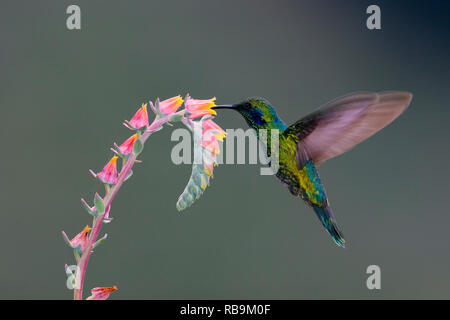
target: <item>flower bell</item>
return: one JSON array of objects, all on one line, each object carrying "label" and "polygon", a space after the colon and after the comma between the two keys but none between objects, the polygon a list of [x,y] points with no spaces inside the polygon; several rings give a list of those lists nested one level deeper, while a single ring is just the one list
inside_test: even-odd
[{"label": "flower bell", "polygon": [[205,100],[192,99],[189,95],[187,95],[185,103],[185,107],[186,109],[189,113],[187,117],[187,118],[192,119],[211,114],[216,115],[216,111],[211,108],[215,106],[214,100],[215,102],[216,98],[213,98]]},{"label": "flower bell", "polygon": [[97,287],[92,289],[91,292],[91,296],[90,296],[85,300],[106,300],[110,295],[113,291],[117,290],[117,287],[115,286],[111,286],[113,287]]},{"label": "flower bell", "polygon": [[209,176],[211,176],[213,173],[214,168],[215,164],[214,160],[213,162],[209,157],[203,157],[203,171]]},{"label": "flower bell", "polygon": [[210,131],[207,132],[203,134],[202,143],[202,147],[211,152],[211,153],[218,154],[220,153],[220,147],[216,135]]},{"label": "flower bell", "polygon": [[76,248],[79,244],[82,252],[84,250],[88,240],[90,230],[92,229],[87,225],[82,231],[71,240],[70,241],[71,246],[74,248]]},{"label": "flower bell", "polygon": [[181,105],[183,104],[183,100],[179,94],[178,96],[167,99],[163,101],[159,102],[159,111],[164,114],[166,115],[170,115],[176,112]]},{"label": "flower bell", "polygon": [[203,132],[204,136],[210,130],[214,131],[214,134],[218,140],[223,141],[223,140],[226,136],[226,132],[212,120],[208,119],[203,121]]},{"label": "flower bell", "polygon": [[142,104],[142,106],[135,114],[130,121],[125,121],[124,124],[127,128],[134,130],[141,129],[139,128],[147,127],[149,124],[147,109],[147,104]]},{"label": "flower bell", "polygon": [[125,141],[119,146],[117,147],[123,155],[128,155],[132,153],[134,144],[135,142],[138,138],[138,134],[135,134],[129,138]]},{"label": "flower bell", "polygon": [[113,184],[117,183],[117,156],[114,156],[105,166],[101,172],[97,174],[90,170],[90,173],[96,178],[97,178],[104,183],[107,184],[113,185]]},{"label": "flower bell", "polygon": [[216,155],[220,153],[220,146],[218,141],[223,141],[226,134],[224,130],[211,120],[210,121],[206,116],[199,121],[192,121],[192,128],[194,132],[194,140],[195,146],[199,146],[201,150],[201,162],[194,162],[190,178],[183,192],[179,197],[176,206],[179,211],[181,211],[192,205],[194,201],[198,199],[203,193],[206,188],[210,183],[214,168],[217,164],[217,159]]}]

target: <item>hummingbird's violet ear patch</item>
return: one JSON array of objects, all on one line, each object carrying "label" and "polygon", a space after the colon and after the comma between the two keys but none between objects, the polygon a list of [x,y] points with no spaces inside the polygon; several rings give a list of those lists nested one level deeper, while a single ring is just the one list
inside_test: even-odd
[{"label": "hummingbird's violet ear patch", "polygon": [[111,286],[113,287],[97,287],[92,289],[91,292],[91,296],[85,299],[87,300],[105,300],[109,297],[112,292],[118,290],[116,286]]}]

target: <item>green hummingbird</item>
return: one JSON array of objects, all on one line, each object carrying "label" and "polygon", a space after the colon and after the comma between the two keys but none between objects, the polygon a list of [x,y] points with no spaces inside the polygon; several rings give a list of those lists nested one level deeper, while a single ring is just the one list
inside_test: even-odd
[{"label": "green hummingbird", "polygon": [[[239,112],[244,118],[250,127],[254,129],[259,139],[259,130],[264,129],[268,130],[275,129],[279,130],[279,165],[276,176],[289,190],[294,196],[302,198],[307,204],[313,208],[320,221],[338,246],[345,247],[345,240],[332,211],[323,185],[318,174],[317,167],[322,163],[347,151],[388,125],[408,107],[412,99],[412,94],[408,92],[397,91],[375,93],[363,92],[349,94],[338,98],[326,104],[310,114],[288,126],[280,119],[270,102],[263,98],[250,98],[232,105],[218,105],[212,109],[230,109]],[[268,132],[266,153],[269,158],[271,154],[270,135]]]}]

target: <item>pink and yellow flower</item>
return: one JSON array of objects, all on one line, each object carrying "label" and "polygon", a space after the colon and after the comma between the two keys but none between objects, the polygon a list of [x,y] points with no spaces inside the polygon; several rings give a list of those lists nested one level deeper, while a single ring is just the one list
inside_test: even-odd
[{"label": "pink and yellow flower", "polygon": [[134,144],[138,137],[138,134],[135,134],[129,138],[118,147],[118,148],[122,153],[124,155],[128,155],[132,153]]},{"label": "pink and yellow flower", "polygon": [[210,131],[209,131],[204,134],[203,133],[202,143],[202,147],[211,152],[211,153],[218,154],[220,153],[220,148],[217,137],[216,138],[215,134]]},{"label": "pink and yellow flower", "polygon": [[209,176],[211,176],[213,172],[215,164],[214,162],[210,160],[205,157],[203,159],[203,171]]},{"label": "pink and yellow flower", "polygon": [[168,115],[175,113],[178,109],[183,103],[183,100],[179,94],[178,96],[167,99],[163,101],[159,102],[159,109],[161,113]]},{"label": "pink and yellow flower", "polygon": [[80,245],[82,251],[83,251],[87,243],[89,235],[91,228],[87,225],[82,231],[71,240],[70,239],[70,243],[74,248]]},{"label": "pink and yellow flower", "polygon": [[217,114],[215,110],[211,109],[211,108],[215,106],[214,100],[215,102],[216,98],[215,97],[210,99],[204,100],[193,99],[188,95],[185,102],[185,107],[189,114],[187,117],[190,119],[192,119],[211,114],[215,115]]},{"label": "pink and yellow flower", "polygon": [[90,296],[85,300],[106,300],[110,295],[113,291],[117,290],[117,287],[115,286],[111,286],[113,287],[97,287],[92,289],[91,292],[91,296]]},{"label": "pink and yellow flower", "polygon": [[139,109],[128,123],[132,128],[138,129],[143,127],[147,127],[149,124],[147,109],[147,104],[142,104],[142,107]]},{"label": "pink and yellow flower", "polygon": [[114,156],[106,165],[101,172],[95,175],[99,180],[106,184],[113,184],[117,183],[117,156]]},{"label": "pink and yellow flower", "polygon": [[214,133],[214,134],[217,139],[221,141],[226,137],[226,132],[212,120],[208,119],[209,120],[204,120],[202,124],[203,126],[203,134],[204,134],[210,130],[216,131]]},{"label": "pink and yellow flower", "polygon": [[218,141],[223,141],[226,135],[225,131],[213,121],[208,119],[202,122],[203,133],[202,138],[202,147],[205,149],[203,159],[203,170],[208,176],[212,175],[214,167],[216,164],[216,155],[220,153],[220,146]]}]

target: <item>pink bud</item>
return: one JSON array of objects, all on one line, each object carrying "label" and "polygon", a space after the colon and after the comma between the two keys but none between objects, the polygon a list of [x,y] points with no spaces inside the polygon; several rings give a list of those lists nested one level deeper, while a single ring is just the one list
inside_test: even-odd
[{"label": "pink bud", "polygon": [[142,107],[139,109],[128,123],[128,124],[136,129],[138,129],[145,126],[146,128],[149,124],[147,110],[147,104],[142,104]]},{"label": "pink bud", "polygon": [[96,177],[101,181],[106,184],[113,184],[117,183],[117,164],[116,166],[118,156],[114,156],[106,165],[100,173],[96,174]]},{"label": "pink bud", "polygon": [[88,235],[91,229],[88,225],[83,229],[83,230],[70,241],[72,247],[78,247],[76,246],[80,245],[82,251],[83,251],[87,243],[88,239]]},{"label": "pink bud", "polygon": [[178,96],[167,99],[159,103],[159,108],[161,113],[168,115],[175,113],[178,109],[183,103],[183,99],[178,94]]},{"label": "pink bud", "polygon": [[134,144],[138,137],[138,134],[135,134],[129,138],[118,147],[120,151],[121,151],[123,155],[130,155],[133,150],[133,148]]}]

